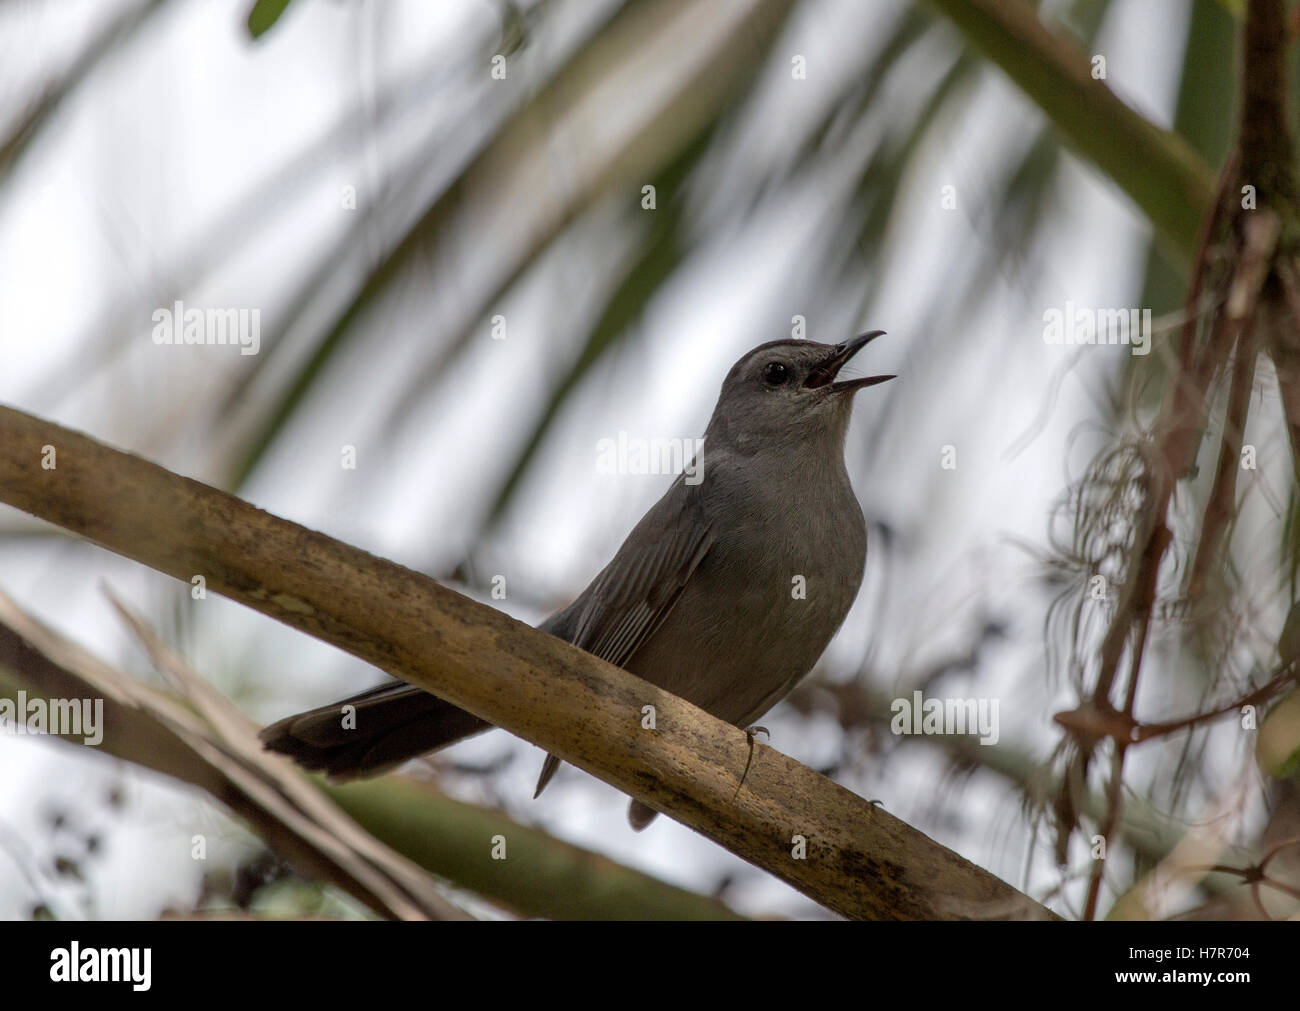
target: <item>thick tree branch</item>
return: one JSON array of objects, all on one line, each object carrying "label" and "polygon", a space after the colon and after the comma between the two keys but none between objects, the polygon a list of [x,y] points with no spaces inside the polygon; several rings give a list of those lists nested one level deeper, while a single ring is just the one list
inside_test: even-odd
[{"label": "thick tree branch", "polygon": [[[209,588],[336,646],[498,724],[663,811],[845,916],[907,919],[1047,916],[1051,913],[1012,887],[857,796],[684,701],[569,645],[402,567],[257,509],[248,503],[28,414],[0,407],[0,500],[75,531],[105,547],[187,582],[202,574]],[[639,729],[645,704],[657,709],[657,731]],[[743,788],[736,791],[752,747],[753,757]]]}]

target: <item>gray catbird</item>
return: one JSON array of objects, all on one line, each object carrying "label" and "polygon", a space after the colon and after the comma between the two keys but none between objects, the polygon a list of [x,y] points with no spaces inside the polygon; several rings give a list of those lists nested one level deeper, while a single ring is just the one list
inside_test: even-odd
[{"label": "gray catbird", "polygon": [[[764,343],[741,358],[726,376],[693,472],[703,476],[691,484],[683,473],[634,528],[610,563],[575,601],[539,627],[687,700],[744,729],[787,695],[814,665],[856,598],[866,557],[866,527],[843,462],[845,437],[854,391],[895,377],[883,376],[836,381],[842,365],[882,331],[871,331],[836,347],[797,339]],[[266,746],[339,780],[372,775],[491,727],[489,723],[414,686],[398,682],[280,721],[261,732]],[[633,800],[628,819],[637,830],[650,823],[656,812]],[[559,765],[558,758],[548,755],[536,789],[539,795]],[[354,718],[345,726],[340,707],[355,706]]]}]

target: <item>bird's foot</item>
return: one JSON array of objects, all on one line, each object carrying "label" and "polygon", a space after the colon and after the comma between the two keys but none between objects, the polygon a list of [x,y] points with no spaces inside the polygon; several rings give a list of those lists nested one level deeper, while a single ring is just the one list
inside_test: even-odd
[{"label": "bird's foot", "polygon": [[751,726],[745,730],[748,746],[748,754],[746,764],[739,782],[733,799],[738,796],[751,766],[754,752],[754,738],[757,733],[761,733],[770,740],[770,731],[762,726]]}]

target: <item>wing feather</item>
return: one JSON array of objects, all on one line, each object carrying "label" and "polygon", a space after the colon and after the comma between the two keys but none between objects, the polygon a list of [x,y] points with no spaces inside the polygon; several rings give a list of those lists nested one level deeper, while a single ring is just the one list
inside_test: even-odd
[{"label": "wing feather", "polygon": [[[629,536],[616,556],[576,601],[543,624],[542,628],[617,666],[625,666],[668,616],[695,570],[714,542],[714,533],[699,506],[699,498],[680,476],[676,485],[651,509]],[[558,767],[560,761],[549,755],[538,782],[535,796],[541,792]]]}]

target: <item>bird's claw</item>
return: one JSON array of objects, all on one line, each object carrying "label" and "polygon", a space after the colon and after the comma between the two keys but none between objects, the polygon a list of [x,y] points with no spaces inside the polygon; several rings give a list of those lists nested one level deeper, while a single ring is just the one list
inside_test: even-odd
[{"label": "bird's claw", "polygon": [[754,743],[755,735],[760,732],[770,740],[771,735],[769,730],[765,727],[756,725],[745,729],[748,746],[748,754],[746,764],[736,790],[733,800],[737,797],[746,778],[752,762],[754,751]]}]

